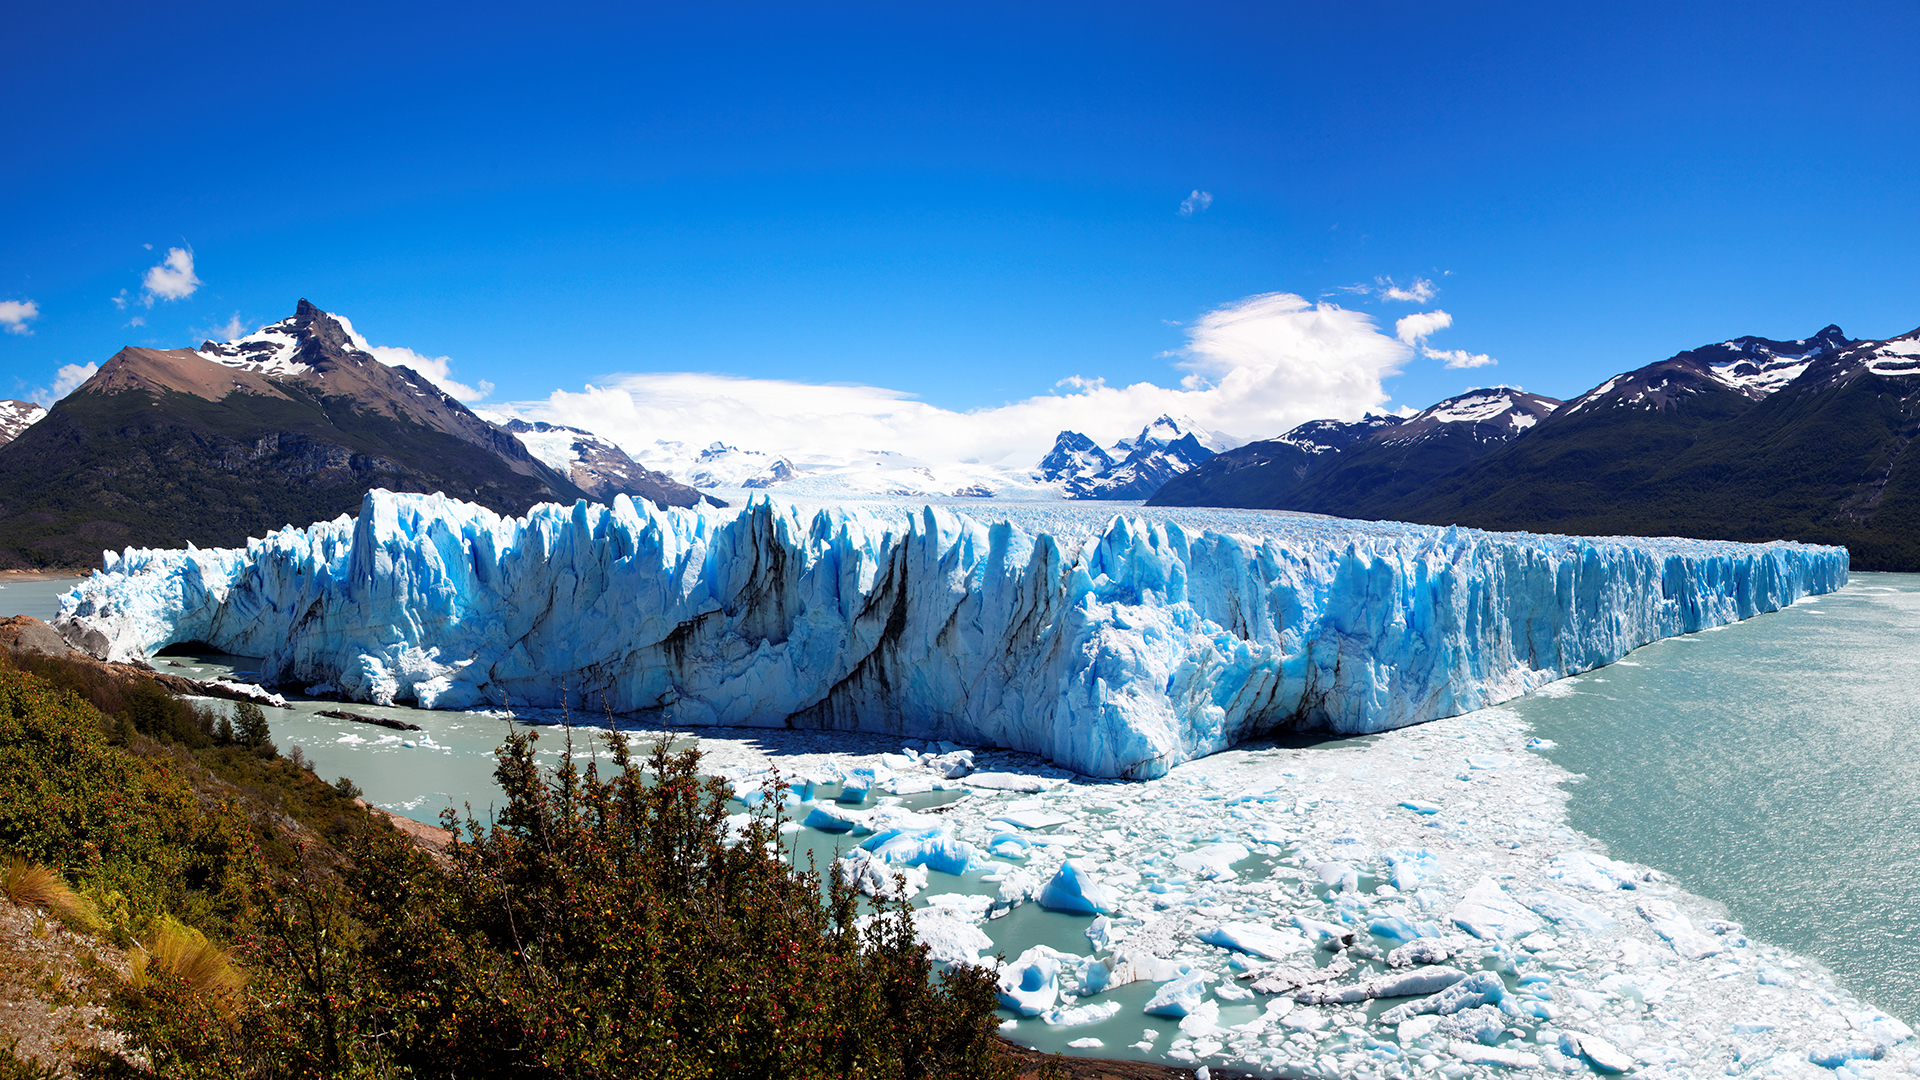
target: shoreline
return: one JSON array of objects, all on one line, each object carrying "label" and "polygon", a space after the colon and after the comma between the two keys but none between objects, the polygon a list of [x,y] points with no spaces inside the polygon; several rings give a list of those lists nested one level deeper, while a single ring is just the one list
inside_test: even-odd
[{"label": "shoreline", "polygon": [[47,581],[58,580],[81,580],[91,576],[93,569],[49,570],[19,569],[0,569],[0,585],[12,582]]}]

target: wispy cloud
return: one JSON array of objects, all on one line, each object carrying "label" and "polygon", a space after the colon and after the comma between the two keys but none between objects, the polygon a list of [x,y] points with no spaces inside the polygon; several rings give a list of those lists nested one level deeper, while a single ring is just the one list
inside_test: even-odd
[{"label": "wispy cloud", "polygon": [[487,380],[480,380],[477,386],[470,386],[454,379],[451,374],[452,362],[449,356],[432,357],[404,347],[376,346],[356,330],[347,318],[334,314],[334,318],[341,324],[357,347],[369,353],[388,366],[410,368],[426,378],[455,399],[470,404],[483,400],[494,391],[494,384]]},{"label": "wispy cloud", "polygon": [[625,374],[580,391],[557,391],[545,399],[504,404],[500,412],[586,428],[616,441],[640,460],[670,465],[676,445],[698,449],[715,441],[805,461],[852,461],[877,450],[910,453],[930,460],[1029,468],[1045,454],[1061,429],[1077,430],[1105,444],[1134,433],[1163,412],[1242,439],[1271,437],[1311,418],[1356,418],[1388,401],[1381,382],[1414,356],[1414,349],[1379,330],[1368,315],[1281,292],[1250,297],[1208,311],[1186,327],[1187,345],[1170,355],[1182,377],[1178,388],[1147,382],[1115,387],[1098,378],[1070,376],[1059,381],[1060,391],[992,408],[959,413],[916,400],[910,393],[883,387],[818,384],[690,372]]},{"label": "wispy cloud", "polygon": [[85,365],[68,364],[59,368],[51,387],[38,388],[30,396],[31,400],[44,407],[49,407],[85,382],[99,371],[98,363],[89,362]]},{"label": "wispy cloud", "polygon": [[21,335],[29,335],[33,332],[27,323],[39,316],[39,310],[36,302],[32,300],[0,300],[0,328],[7,333]]},{"label": "wispy cloud", "polygon": [[1340,287],[1334,292],[1370,296],[1381,300],[1420,303],[1430,302],[1439,292],[1431,279],[1416,278],[1406,286],[1397,285],[1390,277],[1380,276],[1372,284],[1362,283]]},{"label": "wispy cloud", "polygon": [[[251,328],[242,321],[237,310],[225,324],[215,325],[207,328],[190,330],[191,334],[204,340],[219,342],[233,341],[248,334]],[[136,317],[133,325],[144,325],[144,320]]]},{"label": "wispy cloud", "polygon": [[165,259],[159,264],[148,269],[143,277],[141,302],[150,309],[157,300],[179,300],[191,296],[203,282],[194,273],[194,255],[190,248],[170,248]]},{"label": "wispy cloud", "polygon": [[475,387],[454,380],[451,375],[452,362],[448,356],[429,357],[407,348],[368,345],[366,349],[387,366],[405,366],[418,372],[457,400],[470,404],[484,399],[492,393],[495,387],[491,381],[481,379]]},{"label": "wispy cloud", "polygon": [[1379,279],[1381,297],[1388,300],[1418,303],[1430,302],[1438,293],[1431,280],[1417,278],[1405,287],[1398,286],[1389,279]]},{"label": "wispy cloud", "polygon": [[1207,210],[1214,200],[1210,193],[1196,189],[1181,202],[1177,212],[1180,216],[1189,217]]},{"label": "wispy cloud", "polygon": [[1426,345],[1426,339],[1435,333],[1452,325],[1452,315],[1442,310],[1435,310],[1406,316],[1396,321],[1395,327],[1398,340],[1410,346],[1417,347],[1424,358],[1440,360],[1449,369],[1475,368],[1497,364],[1497,360],[1486,354],[1473,354],[1463,350],[1436,350]]},{"label": "wispy cloud", "polygon": [[1423,354],[1426,358],[1443,360],[1445,368],[1454,369],[1462,369],[1475,368],[1497,364],[1497,360],[1486,354],[1471,354],[1463,350],[1436,350],[1423,348]]}]

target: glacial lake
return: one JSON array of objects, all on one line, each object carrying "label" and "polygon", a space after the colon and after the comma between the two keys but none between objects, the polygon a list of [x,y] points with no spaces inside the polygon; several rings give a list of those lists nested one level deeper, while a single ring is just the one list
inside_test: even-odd
[{"label": "glacial lake", "polygon": [[[1820,962],[1850,991],[1912,1022],[1920,1014],[1920,684],[1920,575],[1862,574],[1840,592],[1730,627],[1648,645],[1618,664],[1554,684],[1505,706],[1553,744],[1543,754],[1581,779],[1569,786],[1568,826],[1608,844],[1612,856],[1664,870],[1693,893],[1716,901],[1753,936]],[[280,747],[300,746],[322,777],[352,776],[374,803],[433,822],[442,807],[470,804],[483,815],[493,801],[492,751],[514,722],[501,715],[302,701],[292,710],[267,710]],[[1009,957],[1035,941],[1071,950],[1086,920],[1045,912],[1028,903],[989,929]],[[0,587],[0,613],[51,617],[68,582],[16,582]],[[839,734],[781,733],[791,746],[812,740],[850,755],[897,749],[900,738]],[[244,657],[160,657],[197,678],[248,668]],[[422,732],[399,732],[316,715],[326,708],[417,722]],[[809,831],[794,839],[827,857],[850,840]],[[991,892],[992,886],[938,875],[932,892]],[[1054,1038],[1025,1024],[1013,1036],[1052,1050],[1077,1030]],[[1129,1026],[1139,1031],[1133,1000],[1151,988],[1123,987]],[[558,754],[560,731],[544,728],[541,751]]]}]

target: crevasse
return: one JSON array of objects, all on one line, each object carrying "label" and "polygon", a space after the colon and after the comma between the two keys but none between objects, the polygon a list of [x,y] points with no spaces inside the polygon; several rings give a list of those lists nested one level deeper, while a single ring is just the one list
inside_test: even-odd
[{"label": "crevasse", "polygon": [[1270,515],[1249,536],[1121,515],[1094,529],[1031,530],[934,508],[839,507],[810,512],[760,497],[732,516],[631,503],[542,505],[517,520],[444,497],[371,491],[358,517],[281,530],[239,549],[125,550],[65,597],[57,624],[73,642],[106,659],[143,659],[173,642],[200,641],[227,652],[264,658],[262,676],[283,685],[330,684],[354,700],[442,708],[556,706],[646,714],[680,725],[804,726],[875,731],[1032,751],[1087,775],[1144,778],[1252,737],[1288,730],[1368,733],[1474,710],[1616,659],[1646,642],[1739,620],[1845,584],[1844,548],[1659,539],[1589,539]]}]

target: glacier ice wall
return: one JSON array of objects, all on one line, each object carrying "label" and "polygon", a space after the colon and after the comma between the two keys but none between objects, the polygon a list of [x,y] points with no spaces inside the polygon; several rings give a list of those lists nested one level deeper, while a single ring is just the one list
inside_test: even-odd
[{"label": "glacier ice wall", "polygon": [[448,708],[557,705],[655,714],[681,725],[805,726],[879,731],[1028,750],[1090,775],[1143,778],[1249,738],[1284,730],[1375,732],[1484,707],[1560,677],[1603,665],[1650,641],[1743,619],[1845,583],[1846,550],[1802,545],[1554,537],[1280,515],[1255,516],[1244,534],[1211,531],[1175,520],[1116,516],[1097,529],[1043,531],[932,508],[800,508],[760,498],[735,514],[661,510],[620,497],[611,505],[539,506],[519,520],[443,497],[372,491],[357,517],[282,530],[239,549],[125,550],[64,598],[58,624],[69,639],[108,659],[142,659],[170,643],[194,641],[263,660],[268,682],[332,685],[354,700]]}]

